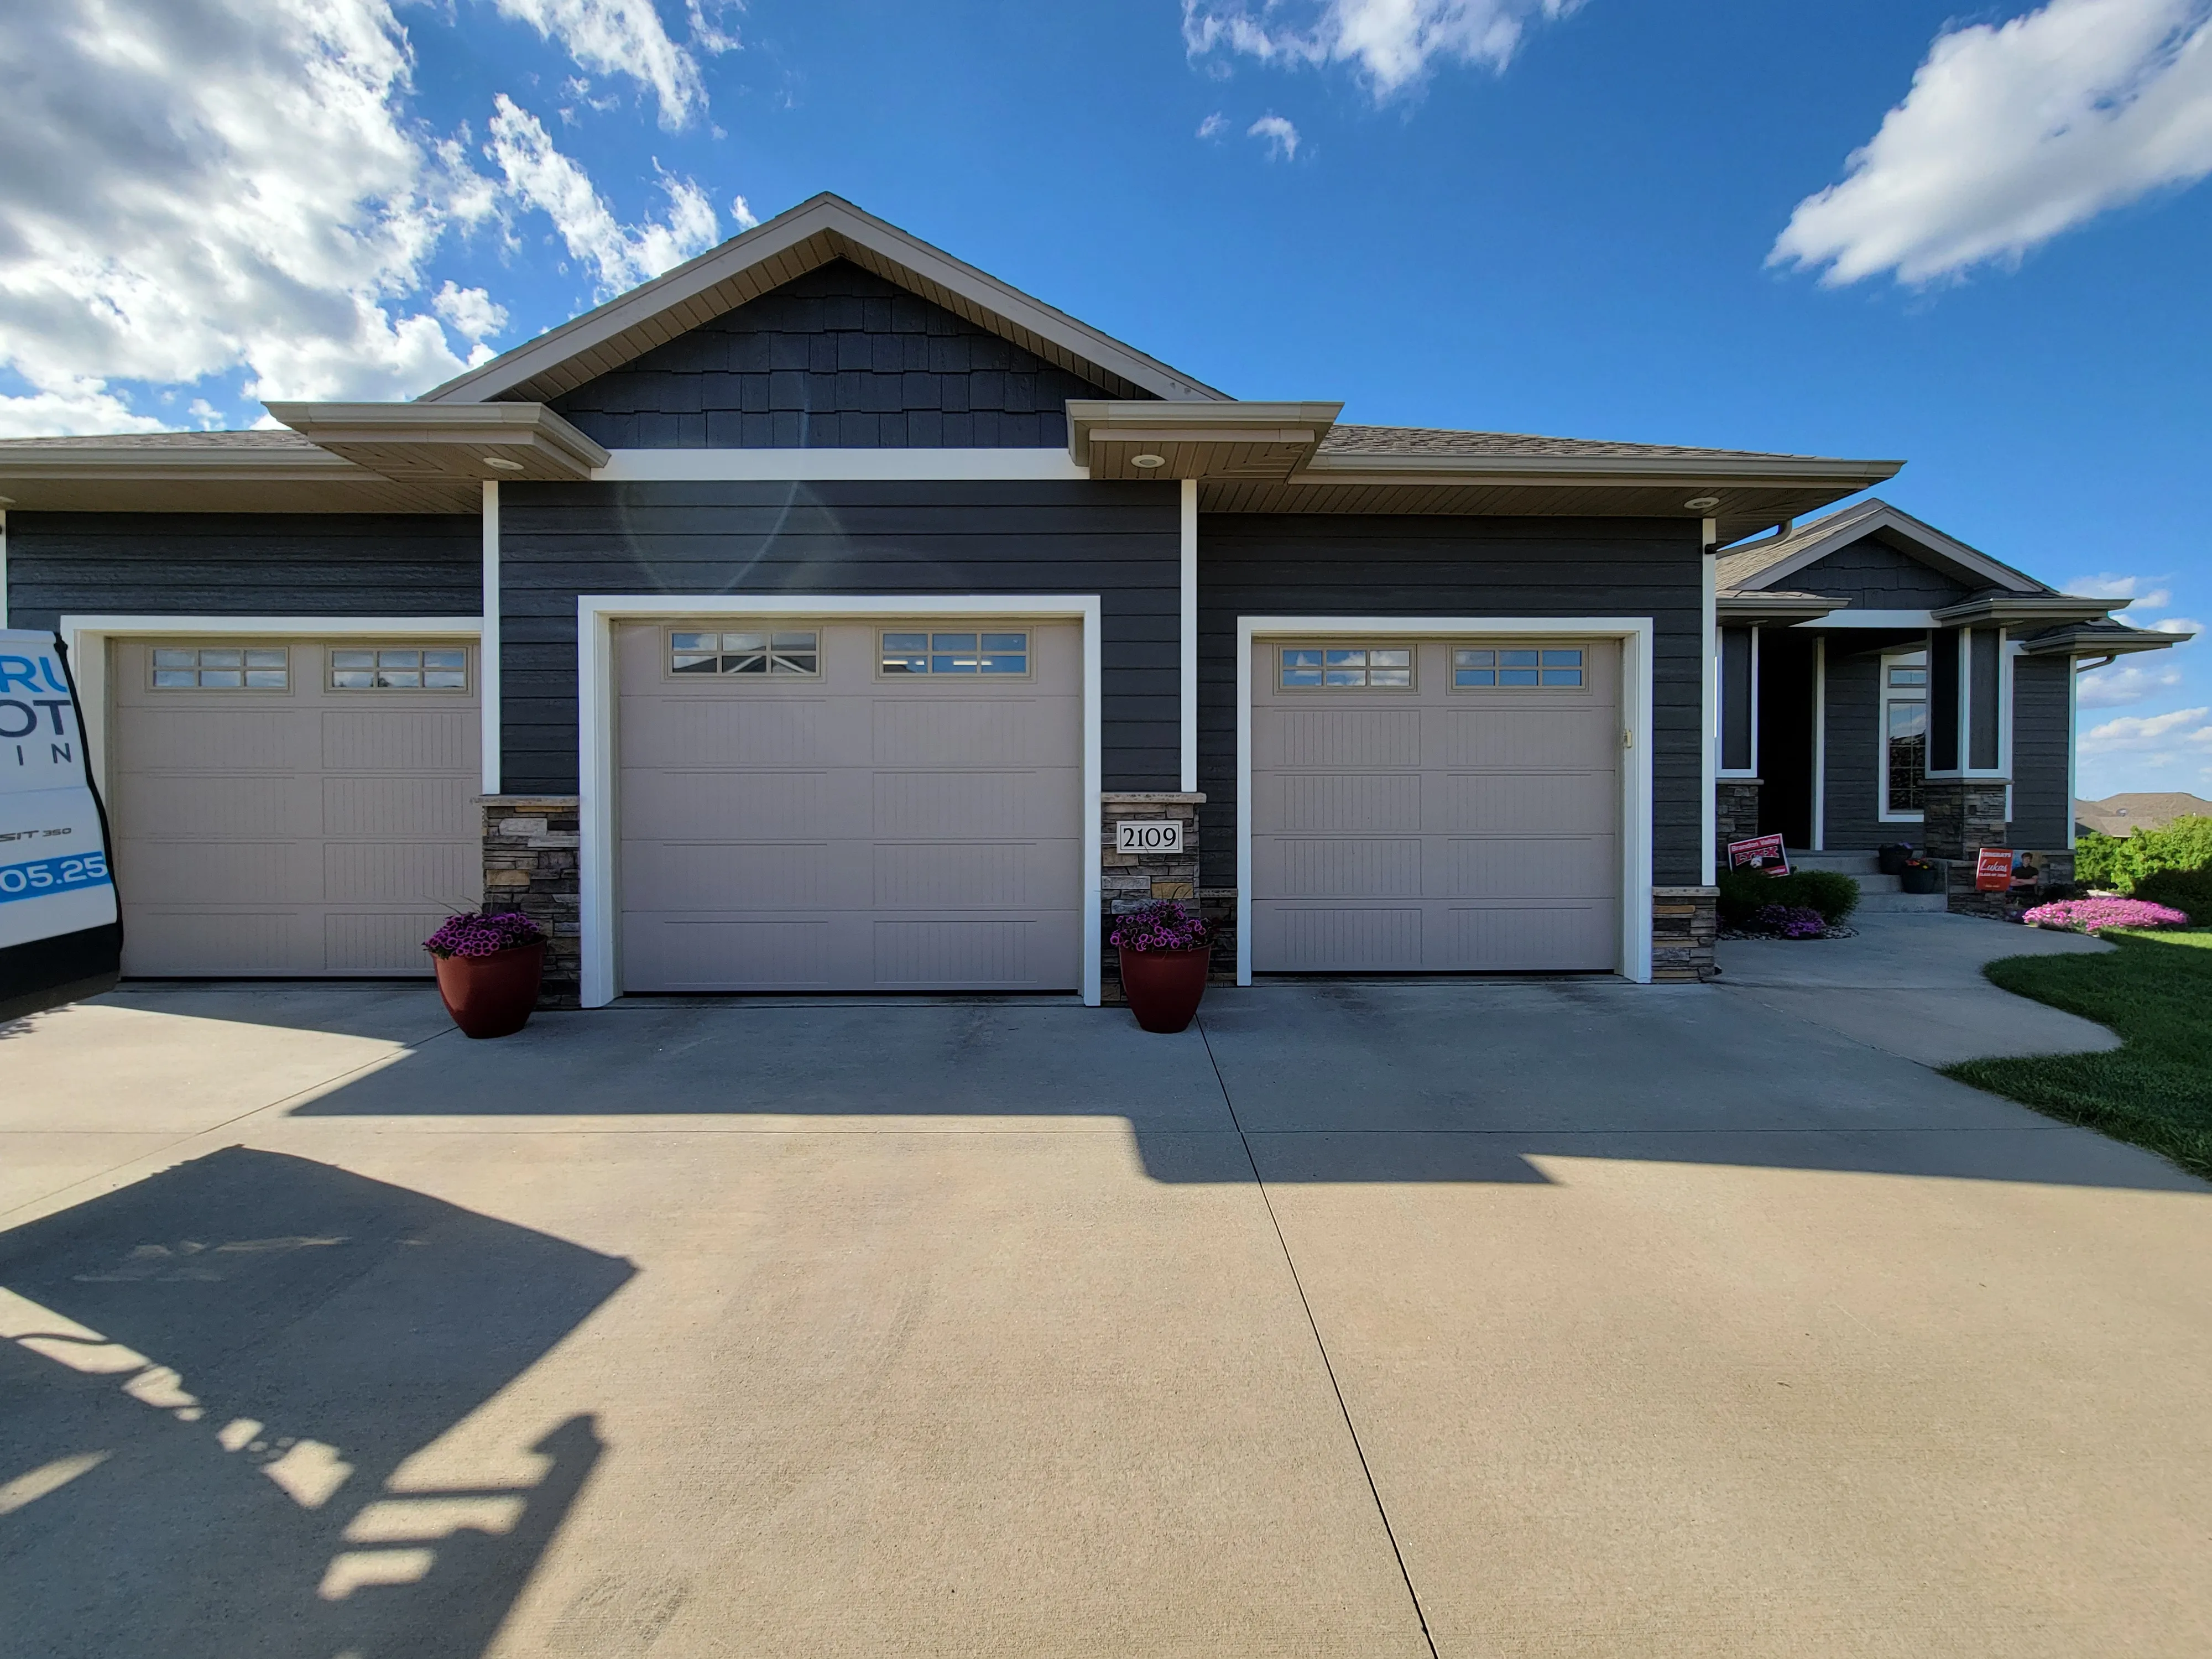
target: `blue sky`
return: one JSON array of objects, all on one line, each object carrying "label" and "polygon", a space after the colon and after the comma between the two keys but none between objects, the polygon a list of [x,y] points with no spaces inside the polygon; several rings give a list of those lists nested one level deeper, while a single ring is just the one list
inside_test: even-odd
[{"label": "blue sky", "polygon": [[[72,0],[17,4],[15,72],[0,122],[0,434],[252,422],[261,396],[407,396],[743,228],[827,188],[1237,396],[1342,398],[1349,419],[1908,459],[1888,499],[2035,574],[2138,597],[2132,619],[2173,624],[2209,612],[2205,442],[2212,432],[2212,0],[2051,0],[1961,12],[1899,0],[1817,8],[1743,0],[1220,0],[892,5],[695,0]],[[2189,645],[2085,681],[2083,789],[2212,789],[2212,676]]]}]

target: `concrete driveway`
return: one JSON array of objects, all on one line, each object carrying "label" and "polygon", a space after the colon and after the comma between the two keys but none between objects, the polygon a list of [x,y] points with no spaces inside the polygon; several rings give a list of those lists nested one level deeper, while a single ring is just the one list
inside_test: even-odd
[{"label": "concrete driveway", "polygon": [[[1970,1091],[1863,1038],[1832,986],[1825,1022],[1751,988],[1641,988],[1568,981],[1296,983],[1209,994],[1202,1030],[1148,1038],[1121,1015],[1037,1002],[631,1004],[471,1044],[419,989],[137,989],[0,1031],[0,1654],[233,1656],[721,1655],[2199,1655],[2212,1650],[2212,1419],[2200,1407],[2212,1360],[2212,1191],[2151,1158]],[[1843,955],[1799,955],[1802,971],[1870,977]]]}]

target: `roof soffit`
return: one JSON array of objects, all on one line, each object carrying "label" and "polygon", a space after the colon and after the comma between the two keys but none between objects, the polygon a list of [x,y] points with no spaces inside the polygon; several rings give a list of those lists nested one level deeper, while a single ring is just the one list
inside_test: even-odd
[{"label": "roof soffit", "polygon": [[419,402],[441,404],[550,399],[629,362],[644,352],[836,258],[848,260],[1069,371],[1131,398],[1218,401],[1225,395],[826,192],[426,393]]}]

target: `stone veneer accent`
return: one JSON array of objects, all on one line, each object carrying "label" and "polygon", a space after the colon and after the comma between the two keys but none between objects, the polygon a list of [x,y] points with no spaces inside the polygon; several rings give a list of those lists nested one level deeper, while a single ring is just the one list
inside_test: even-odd
[{"label": "stone veneer accent", "polygon": [[1756,778],[1720,778],[1716,784],[1716,859],[1726,868],[1728,846],[1729,842],[1759,836],[1760,791],[1763,781]]},{"label": "stone veneer accent", "polygon": [[2002,916],[2011,906],[2006,896],[1978,894],[1975,885],[1976,855],[1982,848],[2008,845],[2004,782],[1984,779],[1929,779],[1924,782],[1923,835],[1925,855],[1944,865],[1947,909],[1954,914]]},{"label": "stone veneer accent", "polygon": [[[1101,796],[1102,1000],[1109,1004],[1125,1001],[1119,978],[1117,950],[1109,942],[1117,914],[1157,897],[1183,901],[1212,919],[1199,891],[1199,809],[1207,799],[1201,792],[1109,792]],[[1129,819],[1179,821],[1182,827],[1182,850],[1176,854],[1132,855],[1115,851],[1116,823]],[[1212,963],[1218,975],[1220,956],[1218,939]],[[1234,967],[1233,940],[1230,959],[1232,980]],[[1234,894],[1231,889],[1229,902],[1233,918]]]},{"label": "stone veneer accent", "polygon": [[580,805],[578,796],[496,796],[475,798],[483,811],[483,903],[488,909],[520,911],[538,923],[550,937],[539,1006],[543,1009],[578,1007],[580,990]]},{"label": "stone veneer accent", "polygon": [[1717,888],[1706,886],[1653,887],[1652,980],[1656,983],[1705,981],[1717,975],[1715,949],[1717,930]]}]

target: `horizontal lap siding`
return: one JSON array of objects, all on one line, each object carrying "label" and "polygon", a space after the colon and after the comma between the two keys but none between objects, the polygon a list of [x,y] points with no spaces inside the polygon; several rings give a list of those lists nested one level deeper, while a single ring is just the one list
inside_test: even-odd
[{"label": "horizontal lap siding", "polygon": [[1652,521],[1221,514],[1200,517],[1200,787],[1208,797],[1203,814],[1204,882],[1224,887],[1235,883],[1237,632],[1239,617],[1256,615],[1344,616],[1647,617],[1654,622],[1654,879],[1659,885],[1695,884],[1702,876],[1702,567],[1696,525]]},{"label": "horizontal lap siding", "polygon": [[1067,442],[1065,402],[1115,395],[858,266],[838,260],[693,329],[556,399],[551,407],[606,447],[1062,447]]},{"label": "horizontal lap siding", "polygon": [[13,512],[7,525],[9,620],[15,627],[49,628],[64,614],[381,616],[477,616],[482,599],[480,520],[474,516],[414,515],[58,514]]},{"label": "horizontal lap siding", "polygon": [[[1862,850],[1888,842],[1921,840],[1920,826],[1911,823],[1883,823],[1877,819],[1880,772],[1880,677],[1881,659],[1879,651],[1845,654],[1832,637],[1826,647],[1825,763],[1826,847]],[[1895,648],[1909,648],[1909,641]]]},{"label": "horizontal lap siding", "polygon": [[2065,848],[2069,824],[2069,764],[2070,739],[2068,705],[2072,663],[2065,657],[2023,657],[2014,659],[2013,798],[2012,839],[2022,848],[2046,850]]},{"label": "horizontal lap siding", "polygon": [[1111,790],[1174,788],[1178,775],[1179,517],[1172,490],[1139,483],[927,482],[506,486],[501,492],[504,787],[510,792],[573,793],[577,787],[576,599],[580,594],[821,595],[1099,594],[1102,598],[1103,787]]}]

